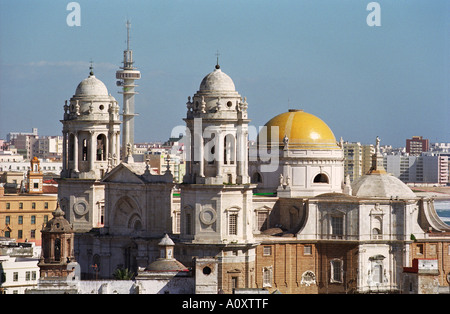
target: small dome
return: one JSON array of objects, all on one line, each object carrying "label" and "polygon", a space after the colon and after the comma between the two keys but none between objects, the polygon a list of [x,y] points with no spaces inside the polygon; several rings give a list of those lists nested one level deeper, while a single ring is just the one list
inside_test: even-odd
[{"label": "small dome", "polygon": [[178,261],[174,259],[169,260],[167,259],[158,259],[150,264],[145,270],[147,271],[160,272],[171,272],[188,271],[188,270],[183,264]]},{"label": "small dome", "polygon": [[371,174],[367,174],[361,177],[355,181],[352,185],[352,192],[353,196],[364,198],[364,197],[387,198],[414,199],[416,196],[412,190],[404,183],[400,180],[394,176],[389,174],[381,174],[373,173]]},{"label": "small dome", "polygon": [[199,91],[235,91],[235,86],[233,81],[228,75],[221,71],[221,69],[216,67],[216,69],[204,77],[200,85]]},{"label": "small dome", "polygon": [[169,234],[165,234],[165,235],[158,244],[160,246],[173,246],[175,245],[173,241],[168,235]]},{"label": "small dome", "polygon": [[53,233],[69,233],[73,232],[72,226],[70,224],[64,217],[64,213],[59,206],[59,203],[57,203],[57,207],[55,211],[51,214],[53,214],[53,219],[49,220],[42,230],[42,232]]},{"label": "small dome", "polygon": [[[287,141],[289,149],[340,149],[337,144],[333,133],[326,123],[319,118],[302,110],[296,110],[290,109],[289,111],[276,116],[266,123],[267,131],[267,141],[282,146]],[[271,134],[271,127],[278,127],[278,138],[272,137]]]},{"label": "small dome", "polygon": [[87,78],[80,82],[76,90],[75,95],[78,96],[108,96],[108,91],[104,83],[98,79],[92,74]]}]

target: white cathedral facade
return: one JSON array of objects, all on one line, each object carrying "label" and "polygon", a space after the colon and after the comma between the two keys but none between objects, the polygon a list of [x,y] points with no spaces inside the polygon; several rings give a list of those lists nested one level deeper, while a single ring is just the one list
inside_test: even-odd
[{"label": "white cathedral facade", "polygon": [[174,195],[175,184],[169,170],[165,175],[153,175],[145,164],[135,163],[121,152],[119,106],[102,82],[92,73],[78,85],[75,94],[64,107],[63,131],[64,139],[63,168],[59,182],[59,203],[76,234],[75,255],[81,269],[82,278],[110,278],[117,268],[128,268],[137,274],[137,279],[147,278],[154,270],[154,262],[161,258],[160,241],[167,233],[173,242],[174,254],[169,260],[176,260],[190,270],[195,287],[188,291],[199,293],[231,292],[241,288],[250,289],[259,288],[286,293],[364,293],[374,291],[403,292],[403,267],[411,266],[417,239],[429,241],[431,233],[441,235],[439,241],[448,245],[450,227],[438,219],[431,200],[418,198],[406,185],[383,170],[379,153],[374,154],[372,171],[350,186],[344,175],[343,150],[330,128],[318,117],[300,110],[290,110],[268,120],[266,132],[259,134],[258,149],[249,153],[247,101],[237,91],[231,78],[217,65],[213,71],[205,76],[194,96],[188,98],[185,122],[188,145],[185,178],[179,186],[180,195]]}]

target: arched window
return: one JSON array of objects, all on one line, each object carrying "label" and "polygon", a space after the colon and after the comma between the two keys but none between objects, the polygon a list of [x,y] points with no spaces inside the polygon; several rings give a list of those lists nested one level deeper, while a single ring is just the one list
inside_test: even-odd
[{"label": "arched window", "polygon": [[58,238],[56,238],[54,244],[54,260],[56,261],[60,261],[61,257],[61,240]]},{"label": "arched window", "polygon": [[382,239],[382,225],[381,218],[379,217],[374,217],[372,220],[372,239]]},{"label": "arched window", "polygon": [[272,267],[264,267],[263,270],[263,287],[271,287],[272,285]]},{"label": "arched window", "polygon": [[224,137],[224,164],[234,164],[235,162],[235,153],[236,155],[235,148],[235,139],[233,135],[229,134]]},{"label": "arched window", "polygon": [[314,273],[315,272],[309,271],[305,271],[302,275],[301,284],[304,285],[308,286],[316,284],[316,277]]},{"label": "arched window", "polygon": [[323,183],[328,184],[329,182],[328,176],[322,173],[319,174],[314,177],[314,178],[313,182],[316,183]]},{"label": "arched window", "polygon": [[69,136],[68,151],[69,160],[72,161],[74,160],[74,138],[75,138],[74,134],[70,134]]},{"label": "arched window", "polygon": [[106,136],[103,134],[101,134],[97,136],[97,141],[96,160],[99,161],[105,161],[106,159],[106,151],[105,153],[106,147]]},{"label": "arched window", "polygon": [[259,172],[255,172],[252,176],[251,181],[253,183],[261,183],[262,181],[262,177],[260,173]]},{"label": "arched window", "polygon": [[87,161],[88,159],[88,144],[87,139],[83,139],[82,144],[82,161]]}]

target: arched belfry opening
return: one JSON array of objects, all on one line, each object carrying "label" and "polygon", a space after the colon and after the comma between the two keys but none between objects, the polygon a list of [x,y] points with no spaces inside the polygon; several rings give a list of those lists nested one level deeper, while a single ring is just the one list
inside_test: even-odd
[{"label": "arched belfry opening", "polygon": [[329,179],[327,175],[322,173],[321,173],[319,174],[318,174],[314,177],[313,182],[316,183],[322,183],[327,184],[329,183]]}]

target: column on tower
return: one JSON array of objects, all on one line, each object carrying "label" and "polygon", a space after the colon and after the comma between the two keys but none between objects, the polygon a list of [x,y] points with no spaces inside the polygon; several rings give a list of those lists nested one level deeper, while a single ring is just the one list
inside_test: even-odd
[{"label": "column on tower", "polygon": [[74,165],[73,168],[74,172],[78,172],[78,164],[79,158],[78,153],[79,149],[78,138],[78,132],[76,131],[73,133],[74,137],[74,141],[73,150],[74,148],[73,157],[73,161]]},{"label": "column on tower", "polygon": [[68,140],[68,133],[67,131],[63,131],[63,143],[62,162],[62,170],[65,174],[68,168],[68,156],[67,152]]}]

